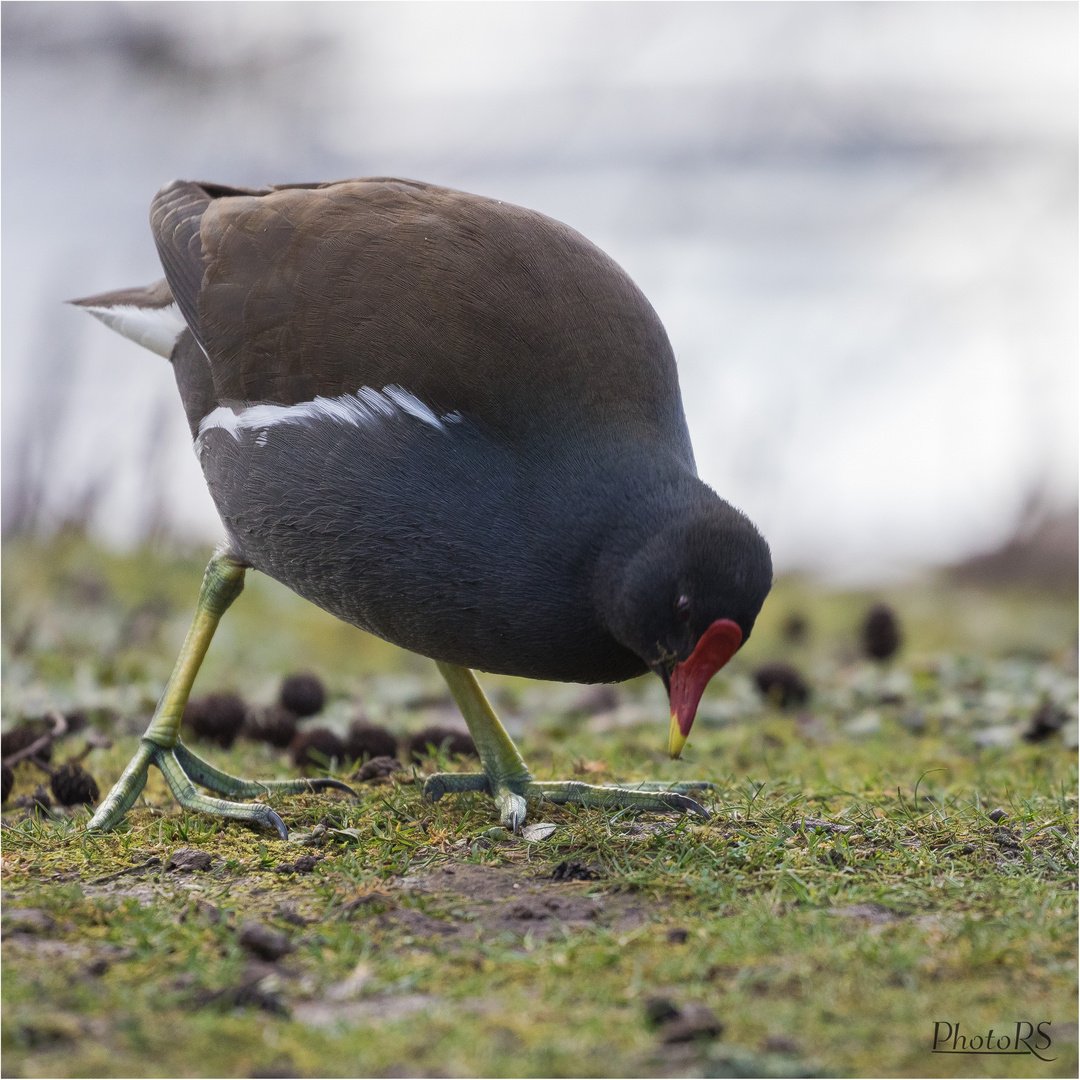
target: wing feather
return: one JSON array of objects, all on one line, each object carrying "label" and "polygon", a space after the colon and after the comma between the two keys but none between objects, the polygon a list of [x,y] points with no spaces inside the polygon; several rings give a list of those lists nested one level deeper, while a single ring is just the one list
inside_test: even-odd
[{"label": "wing feather", "polygon": [[169,285],[194,336],[209,358],[218,402],[292,404],[357,392],[360,387],[401,386],[438,413],[468,413],[512,441],[562,428],[617,427],[633,440],[666,444],[692,461],[672,351],[659,318],[623,270],[579,233],[540,214],[499,201],[406,180],[375,178],[257,190],[175,180],[160,191],[152,204],[151,223]]}]

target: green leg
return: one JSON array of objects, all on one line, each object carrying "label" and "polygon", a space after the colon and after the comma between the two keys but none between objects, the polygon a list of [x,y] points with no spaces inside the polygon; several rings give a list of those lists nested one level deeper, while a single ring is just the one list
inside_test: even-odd
[{"label": "green leg", "polygon": [[477,746],[484,772],[473,774],[442,773],[428,777],[423,791],[434,801],[444,794],[465,791],[487,791],[492,794],[499,809],[502,824],[516,832],[525,821],[527,797],[605,808],[629,807],[647,810],[691,812],[707,818],[708,814],[698,803],[684,795],[683,791],[707,789],[710,785],[705,782],[645,782],[627,787],[611,785],[598,786],[572,781],[538,782],[533,780],[520,754],[495,714],[470,669],[437,661],[438,667],[459,707]]},{"label": "green leg", "polygon": [[[437,662],[437,666],[461,711],[478,750],[487,785],[500,811],[500,821],[516,833],[526,817],[526,805],[520,789],[533,780],[520,754],[490,706],[472,671],[460,666]],[[454,774],[437,774],[425,783],[425,793],[435,799],[445,790],[453,790]],[[472,786],[469,790],[484,790]]]},{"label": "green leg", "polygon": [[217,770],[183,746],[179,738],[182,715],[194,681],[222,615],[243,589],[245,567],[225,552],[217,552],[207,566],[195,615],[176,664],[140,747],[89,823],[88,829],[106,831],[117,826],[145,786],[149,765],[154,764],[160,769],[175,797],[185,808],[257,823],[275,829],[284,840],[288,831],[278,815],[264,804],[230,802],[201,795],[195,789],[193,780],[217,793],[245,798],[274,793],[296,793],[333,787],[352,792],[346,785],[334,780],[246,781]]}]

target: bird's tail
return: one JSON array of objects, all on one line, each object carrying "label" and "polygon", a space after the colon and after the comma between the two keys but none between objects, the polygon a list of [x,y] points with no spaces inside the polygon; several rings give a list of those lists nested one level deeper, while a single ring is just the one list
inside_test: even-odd
[{"label": "bird's tail", "polygon": [[86,310],[115,331],[169,360],[186,325],[165,278],[148,286],[119,290],[69,302]]}]

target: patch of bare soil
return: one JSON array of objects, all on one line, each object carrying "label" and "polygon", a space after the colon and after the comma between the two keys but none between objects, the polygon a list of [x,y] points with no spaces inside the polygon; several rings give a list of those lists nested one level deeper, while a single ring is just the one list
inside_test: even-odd
[{"label": "patch of bare soil", "polygon": [[883,905],[871,902],[871,903],[860,904],[828,909],[828,913],[841,918],[868,923],[872,925],[883,925],[901,920],[902,916]]},{"label": "patch of bare soil", "polygon": [[347,1026],[376,1021],[396,1020],[417,1012],[429,1010],[440,1002],[440,998],[434,995],[413,994],[393,997],[378,997],[355,1001],[311,1001],[298,1004],[292,1008],[292,1018],[312,1027],[331,1029],[340,1025]]},{"label": "patch of bare soil", "polygon": [[4,940],[4,952],[18,952],[32,955],[40,962],[51,964],[67,960],[87,963],[96,969],[93,973],[104,973],[96,970],[113,962],[126,959],[131,955],[131,951],[115,945],[74,942],[22,933],[15,933]]},{"label": "patch of bare soil", "polygon": [[[450,943],[526,937],[539,941],[588,928],[603,928],[622,933],[643,924],[656,909],[656,904],[633,893],[605,889],[603,880],[589,880],[592,870],[569,863],[587,879],[580,881],[575,873],[552,874],[551,868],[482,865],[461,862],[442,864],[417,874],[386,882],[375,894],[339,908],[335,917],[361,921],[394,937]],[[86,898],[137,899],[141,904],[180,903],[179,922],[196,919],[215,924],[225,919],[235,929],[251,921],[275,924],[287,923],[298,930],[315,927],[326,918],[324,901],[316,895],[313,880],[269,873],[226,874],[220,864],[173,859],[166,863],[155,858],[106,876],[88,879],[82,887]],[[55,938],[52,928],[25,927],[15,918],[20,910],[9,905],[3,936],[27,937],[27,949],[32,938]],[[86,961],[79,946],[73,947],[72,959]]]},{"label": "patch of bare soil", "polygon": [[399,879],[397,886],[430,898],[428,909],[440,917],[401,907],[377,916],[381,924],[421,936],[483,940],[492,935],[531,933],[534,939],[545,939],[566,930],[578,930],[596,925],[622,932],[642,924],[649,915],[644,902],[633,894],[603,893],[591,882],[555,881],[549,875],[539,876],[516,869],[470,864],[445,865],[421,875]]}]

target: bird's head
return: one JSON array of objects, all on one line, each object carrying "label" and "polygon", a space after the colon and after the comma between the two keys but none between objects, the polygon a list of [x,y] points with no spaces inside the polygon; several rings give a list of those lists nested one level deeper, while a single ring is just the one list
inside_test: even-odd
[{"label": "bird's head", "polygon": [[607,601],[610,630],[620,642],[638,655],[665,682],[671,705],[669,754],[678,759],[690,732],[702,694],[710,680],[748,638],[773,580],[769,546],[745,516],[713,495],[713,500],[690,516],[655,532],[627,559]]}]

